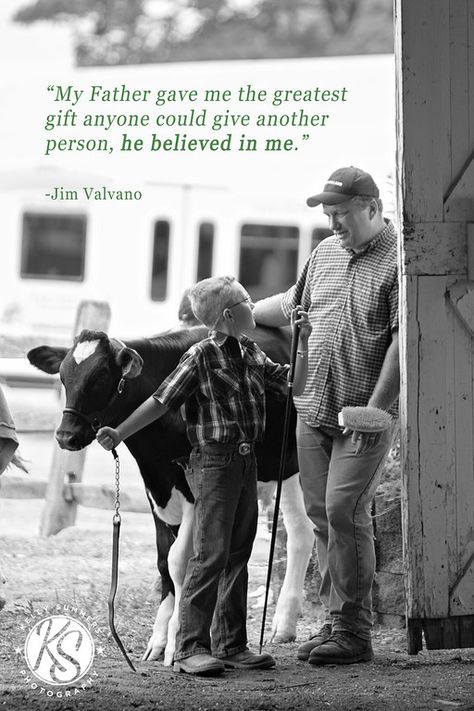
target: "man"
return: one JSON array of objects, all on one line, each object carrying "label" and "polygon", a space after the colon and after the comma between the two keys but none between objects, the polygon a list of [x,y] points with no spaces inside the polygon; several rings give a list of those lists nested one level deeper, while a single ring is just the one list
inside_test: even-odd
[{"label": "man", "polygon": [[[371,632],[372,624],[371,591],[375,569],[375,557],[370,507],[397,424],[397,399],[399,387],[397,246],[393,225],[383,217],[378,188],[369,173],[353,167],[337,169],[330,177],[322,192],[306,200],[310,208],[321,204],[334,234],[321,242],[311,254],[296,284],[286,292],[258,302],[253,313],[257,322],[274,326],[288,324],[291,309],[299,303],[307,311],[313,328],[309,341],[309,368],[304,394],[294,398],[298,413],[297,436],[300,472],[307,513],[314,523],[321,577],[320,598],[326,613],[323,627],[298,649],[298,657],[314,665],[368,661],[372,659]],[[394,422],[383,432],[368,432],[339,426],[338,415],[343,407],[377,407],[390,413]]]}]

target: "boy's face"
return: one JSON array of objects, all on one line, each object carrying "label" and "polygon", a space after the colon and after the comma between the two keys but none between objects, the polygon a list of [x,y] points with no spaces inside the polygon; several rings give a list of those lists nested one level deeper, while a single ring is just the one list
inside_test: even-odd
[{"label": "boy's face", "polygon": [[232,287],[232,291],[229,304],[223,311],[225,321],[230,325],[235,332],[238,332],[255,329],[256,323],[253,315],[254,305],[248,293],[240,283],[236,282]]}]

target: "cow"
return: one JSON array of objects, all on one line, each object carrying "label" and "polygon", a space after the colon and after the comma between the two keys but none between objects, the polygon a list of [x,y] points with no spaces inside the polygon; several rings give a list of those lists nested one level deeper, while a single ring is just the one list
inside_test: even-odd
[{"label": "cow", "polygon": [[[98,331],[83,330],[75,339],[71,348],[40,346],[29,351],[27,355],[31,364],[50,374],[59,373],[65,389],[66,406],[55,436],[60,447],[72,451],[81,450],[92,442],[99,425],[116,426],[153,393],[168,374],[175,368],[183,354],[195,343],[207,336],[208,330],[202,326],[188,329],[176,329],[156,336],[124,342]],[[181,412],[169,412],[127,439],[125,443],[139,467],[155,523],[158,568],[162,581],[161,599],[152,632],[143,659],[152,660],[164,659],[165,666],[172,664],[177,620],[177,604],[188,558],[191,554],[193,498],[186,481],[182,464],[189,454],[190,449]],[[305,513],[301,489],[299,482],[295,438],[295,412],[292,408],[281,505],[287,536],[288,563],[272,625],[272,640],[291,641],[296,638],[296,621],[301,611],[304,578],[314,541],[313,527]],[[285,402],[268,395],[265,440],[256,445],[259,481],[269,482],[275,479],[279,468],[280,446],[282,439]],[[289,330],[258,326],[251,335],[273,361],[283,363],[289,361]]]}]

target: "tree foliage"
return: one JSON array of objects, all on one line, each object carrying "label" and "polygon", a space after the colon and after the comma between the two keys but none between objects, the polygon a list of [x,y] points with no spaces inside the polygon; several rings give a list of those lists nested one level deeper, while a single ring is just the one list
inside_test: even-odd
[{"label": "tree foliage", "polygon": [[104,0],[35,0],[16,13],[15,20],[24,24],[44,20],[74,23],[77,64],[85,65],[129,64],[164,61],[280,57],[297,57],[384,52],[392,52],[393,42],[392,0],[257,0],[237,5],[233,0]]}]

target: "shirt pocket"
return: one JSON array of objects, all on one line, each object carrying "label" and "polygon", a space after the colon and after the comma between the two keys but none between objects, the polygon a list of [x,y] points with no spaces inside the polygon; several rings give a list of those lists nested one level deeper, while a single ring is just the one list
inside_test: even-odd
[{"label": "shirt pocket", "polygon": [[211,371],[208,386],[209,390],[207,394],[209,395],[210,399],[224,400],[234,396],[240,387],[240,384],[236,374],[228,369],[218,368]]}]

